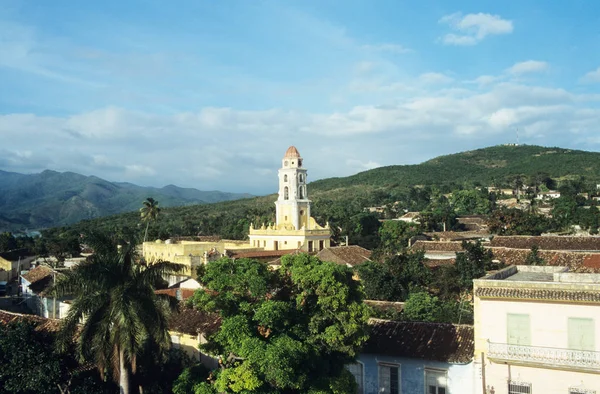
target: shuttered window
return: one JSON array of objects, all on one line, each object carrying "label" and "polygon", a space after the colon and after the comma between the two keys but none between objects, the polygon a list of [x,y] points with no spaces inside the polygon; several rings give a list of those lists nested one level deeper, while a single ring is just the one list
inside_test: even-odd
[{"label": "shuttered window", "polygon": [[507,343],[514,345],[531,346],[530,322],[530,318],[528,314],[507,314]]},{"label": "shuttered window", "polygon": [[447,371],[433,370],[425,369],[426,389],[426,394],[448,394],[447,387]]},{"label": "shuttered window", "polygon": [[593,319],[585,318],[568,318],[568,348],[571,349],[576,350],[595,351],[595,325]]},{"label": "shuttered window", "polygon": [[395,364],[379,364],[379,393],[392,394],[400,394],[400,366]]}]

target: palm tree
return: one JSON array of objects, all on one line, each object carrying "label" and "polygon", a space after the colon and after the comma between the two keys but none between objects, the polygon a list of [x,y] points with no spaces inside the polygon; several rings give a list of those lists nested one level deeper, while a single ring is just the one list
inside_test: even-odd
[{"label": "palm tree", "polygon": [[162,351],[166,351],[170,345],[170,337],[168,333],[168,317],[170,310],[175,307],[176,301],[170,297],[155,294],[154,287],[165,276],[182,272],[184,268],[182,265],[166,262],[158,262],[149,266],[136,263],[135,242],[119,246],[107,236],[95,234],[88,243],[94,249],[94,253],[89,259],[72,270],[67,272],[57,281],[52,290],[56,296],[70,294],[75,295],[67,316],[62,323],[60,334],[61,342],[65,346],[75,338],[77,352],[84,361],[94,362],[103,376],[107,372],[112,372],[115,379],[119,381],[121,393],[126,394],[130,392],[130,374],[136,371],[136,358],[148,343],[153,343]]},{"label": "palm tree", "polygon": [[146,242],[149,223],[152,221],[156,220],[161,210],[158,203],[159,202],[150,197],[143,202],[144,207],[140,208],[141,219],[146,222],[146,227],[144,237],[144,242]]}]

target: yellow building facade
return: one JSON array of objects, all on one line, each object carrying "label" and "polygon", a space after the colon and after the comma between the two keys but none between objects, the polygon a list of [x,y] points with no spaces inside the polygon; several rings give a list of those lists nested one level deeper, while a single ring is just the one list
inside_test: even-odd
[{"label": "yellow building facade", "polygon": [[255,227],[251,225],[249,232],[250,246],[255,247],[261,247],[265,250],[299,250],[307,252],[315,252],[330,247],[330,240],[331,232],[328,225],[320,226],[311,215],[311,202],[308,197],[307,180],[307,170],[303,166],[303,160],[295,146],[290,146],[282,158],[282,166],[278,172],[278,179],[279,183],[278,198],[276,202],[276,223]]},{"label": "yellow building facade", "polygon": [[600,274],[569,273],[565,267],[547,266],[512,266],[498,272],[474,281],[474,310],[475,358],[480,377],[477,393],[494,394],[529,394],[533,393],[556,394],[600,394],[600,280]]}]

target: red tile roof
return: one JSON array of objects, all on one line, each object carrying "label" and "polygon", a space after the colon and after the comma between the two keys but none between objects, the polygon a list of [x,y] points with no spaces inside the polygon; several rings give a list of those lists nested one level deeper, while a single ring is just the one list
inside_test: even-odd
[{"label": "red tile roof", "polygon": [[463,251],[463,250],[461,241],[427,241],[417,240],[410,248],[415,250],[432,251],[457,252]]},{"label": "red tile roof", "polygon": [[170,288],[168,289],[155,290],[156,295],[157,294],[165,294],[175,298],[181,301],[185,300],[193,296],[195,289],[175,288]]},{"label": "red tile roof", "polygon": [[413,358],[454,363],[468,363],[472,361],[474,356],[474,331],[472,326],[441,323],[415,322],[402,322],[377,319],[370,319],[369,323],[371,330],[370,337],[363,350],[364,353],[377,354],[399,357]]},{"label": "red tile roof", "polygon": [[4,325],[7,324],[19,322],[28,322],[32,323],[36,326],[36,330],[43,331],[50,331],[54,332],[59,330],[60,326],[60,321],[57,319],[49,319],[37,316],[36,315],[22,314],[10,312],[4,310],[0,310],[0,324]]},{"label": "red tile roof", "polygon": [[328,261],[343,265],[355,266],[370,260],[372,252],[369,250],[357,245],[349,245],[347,246],[340,246],[327,248],[318,252],[316,256],[323,261]]},{"label": "red tile roof", "polygon": [[496,247],[503,247],[519,249],[530,249],[535,246],[542,250],[562,250],[585,251],[600,251],[600,237],[596,236],[511,236],[495,236],[491,242],[491,246]]},{"label": "red tile roof", "polygon": [[169,330],[190,335],[196,335],[200,333],[209,335],[215,333],[220,328],[221,320],[217,314],[213,314],[201,311],[197,309],[181,305],[178,311],[172,314],[169,320]]}]

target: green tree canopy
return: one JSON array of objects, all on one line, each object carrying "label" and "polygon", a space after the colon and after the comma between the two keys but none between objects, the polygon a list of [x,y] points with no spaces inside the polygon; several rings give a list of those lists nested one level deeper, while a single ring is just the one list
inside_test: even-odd
[{"label": "green tree canopy", "polygon": [[[280,270],[272,271],[263,263],[245,259],[236,260],[222,259],[208,264],[201,281],[205,288],[196,292],[192,300],[194,306],[203,310],[218,313],[222,319],[221,329],[210,340],[205,348],[222,357],[223,367],[216,375],[211,388],[218,392],[295,393],[317,392],[322,393],[353,392],[355,384],[343,365],[353,361],[360,347],[367,340],[368,307],[364,304],[360,283],[352,279],[353,272],[347,267],[321,261],[312,255],[283,256]],[[205,393],[208,387],[199,381],[194,390]]]},{"label": "green tree canopy", "polygon": [[456,263],[456,267],[460,276],[460,282],[462,287],[468,289],[472,289],[473,285],[472,280],[482,277],[485,275],[487,269],[491,269],[493,256],[491,250],[484,248],[480,241],[472,242],[463,241],[462,246],[465,251],[457,253]]},{"label": "green tree canopy", "polygon": [[431,272],[424,264],[424,252],[410,252],[406,251],[402,253],[388,258],[382,263],[369,261],[362,264],[357,267],[357,271],[363,285],[365,293],[368,299],[374,300],[395,301],[404,301],[412,290],[427,288],[431,280]]}]

